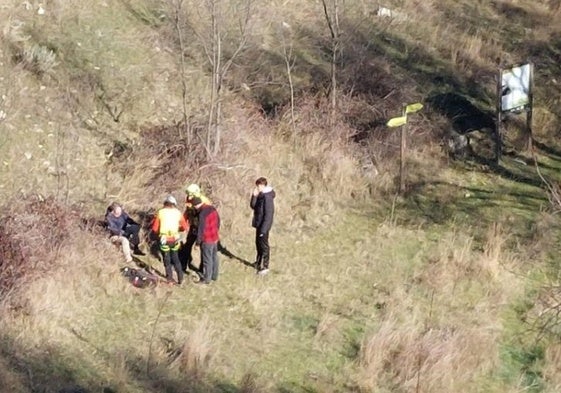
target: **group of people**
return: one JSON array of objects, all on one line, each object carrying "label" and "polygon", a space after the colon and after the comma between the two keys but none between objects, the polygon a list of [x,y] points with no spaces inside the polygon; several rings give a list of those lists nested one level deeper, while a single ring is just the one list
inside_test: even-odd
[{"label": "group of people", "polygon": [[[172,195],[168,195],[163,202],[163,207],[159,209],[150,226],[152,239],[157,239],[160,253],[164,264],[166,281],[181,284],[188,269],[194,270],[200,277],[199,283],[208,284],[218,279],[219,271],[218,251],[220,224],[220,216],[210,199],[203,194],[198,184],[191,184],[185,188],[185,208],[183,212],[179,210],[177,201]],[[258,274],[263,275],[268,274],[270,257],[269,234],[273,221],[275,192],[264,177],[260,177],[255,182],[250,201],[250,206],[253,211],[252,225],[255,229],[256,258],[254,264]],[[141,225],[131,218],[118,203],[114,202],[107,209],[105,220],[111,241],[120,246],[127,263],[131,263],[134,255],[146,255],[139,247]],[[195,245],[200,248],[200,264],[194,267],[192,251]],[[174,270],[178,281],[173,280]]]}]

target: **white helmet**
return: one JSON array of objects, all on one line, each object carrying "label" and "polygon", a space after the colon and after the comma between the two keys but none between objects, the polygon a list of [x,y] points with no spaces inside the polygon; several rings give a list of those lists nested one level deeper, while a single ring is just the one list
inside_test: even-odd
[{"label": "white helmet", "polygon": [[174,205],[177,205],[177,202],[173,195],[168,195],[164,201],[164,203],[170,203]]},{"label": "white helmet", "polygon": [[193,183],[188,186],[185,191],[186,191],[187,194],[195,195],[199,195],[201,191],[199,186],[198,185]]}]

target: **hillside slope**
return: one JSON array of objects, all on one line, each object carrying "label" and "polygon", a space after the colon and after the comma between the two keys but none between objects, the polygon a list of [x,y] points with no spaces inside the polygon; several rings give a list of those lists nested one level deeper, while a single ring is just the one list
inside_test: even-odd
[{"label": "hillside slope", "polygon": [[[8,392],[389,392],[555,392],[560,390],[559,301],[558,224],[561,114],[561,12],[557,1],[387,1],[381,10],[367,1],[270,0],[266,5],[243,0],[201,1],[189,0],[9,1],[0,7],[0,205],[0,390]],[[179,287],[133,288],[121,275],[122,257],[97,224],[109,203],[118,201],[145,226],[169,192],[182,201],[184,186],[197,181],[218,207],[222,220],[221,280],[206,289],[191,283]],[[493,163],[497,69],[527,61],[534,63],[533,150],[527,150],[523,114],[509,116],[504,123],[504,153],[499,164]],[[277,192],[271,275],[260,278],[249,265],[255,254],[248,195],[258,175],[269,178]],[[424,109],[409,118],[404,192],[399,194],[400,130],[386,128],[387,119],[400,115],[403,103],[423,102]],[[161,274],[164,268],[155,254],[138,259]],[[446,148],[456,141],[470,141],[470,148],[451,152]]]}]

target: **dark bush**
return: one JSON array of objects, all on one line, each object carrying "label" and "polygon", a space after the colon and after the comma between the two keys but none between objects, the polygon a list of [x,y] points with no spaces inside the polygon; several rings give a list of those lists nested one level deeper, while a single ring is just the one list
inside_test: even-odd
[{"label": "dark bush", "polygon": [[23,285],[27,280],[52,268],[56,262],[61,245],[68,241],[76,241],[76,233],[79,229],[81,221],[77,212],[70,207],[62,205],[53,198],[44,198],[34,197],[10,203],[2,209],[3,213],[0,219],[0,299],[4,299],[7,295]]},{"label": "dark bush", "polygon": [[[193,172],[208,163],[208,159],[203,143],[205,136],[203,129],[199,126],[190,126],[188,130],[181,124],[170,126],[151,127],[141,130],[141,142],[135,152],[135,157],[159,157],[160,164],[158,168],[154,168],[154,173],[148,184],[157,189],[169,189],[175,186],[184,186],[178,182],[178,171],[186,170]],[[187,139],[186,133],[191,133],[192,141],[189,143]]]}]

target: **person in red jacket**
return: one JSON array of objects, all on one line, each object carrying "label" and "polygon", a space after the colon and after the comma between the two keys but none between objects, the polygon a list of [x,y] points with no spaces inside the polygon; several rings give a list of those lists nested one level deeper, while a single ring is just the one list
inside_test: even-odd
[{"label": "person in red jacket", "polygon": [[184,272],[186,272],[190,269],[202,275],[202,264],[199,260],[198,266],[194,266],[193,262],[192,249],[197,239],[198,225],[198,213],[193,205],[192,200],[196,197],[200,198],[203,203],[207,205],[212,205],[211,200],[204,195],[198,184],[192,183],[185,190],[186,195],[184,216],[189,224],[189,230],[187,234],[185,242],[179,250],[179,256]]},{"label": "person in red jacket", "polygon": [[209,204],[205,204],[199,197],[194,197],[192,202],[198,213],[198,227],[196,244],[200,247],[202,269],[201,284],[207,284],[218,279],[219,272],[218,249],[220,222],[220,217],[215,207]]},{"label": "person in red jacket", "polygon": [[160,250],[162,254],[166,274],[166,278],[169,282],[173,282],[172,264],[177,276],[177,283],[180,284],[183,282],[183,270],[178,255],[178,250],[180,246],[181,237],[180,232],[184,232],[188,230],[188,225],[182,213],[177,207],[176,199],[170,195],[165,199],[163,208],[160,209],[155,217],[151,228],[153,233],[157,234],[160,241]]}]

